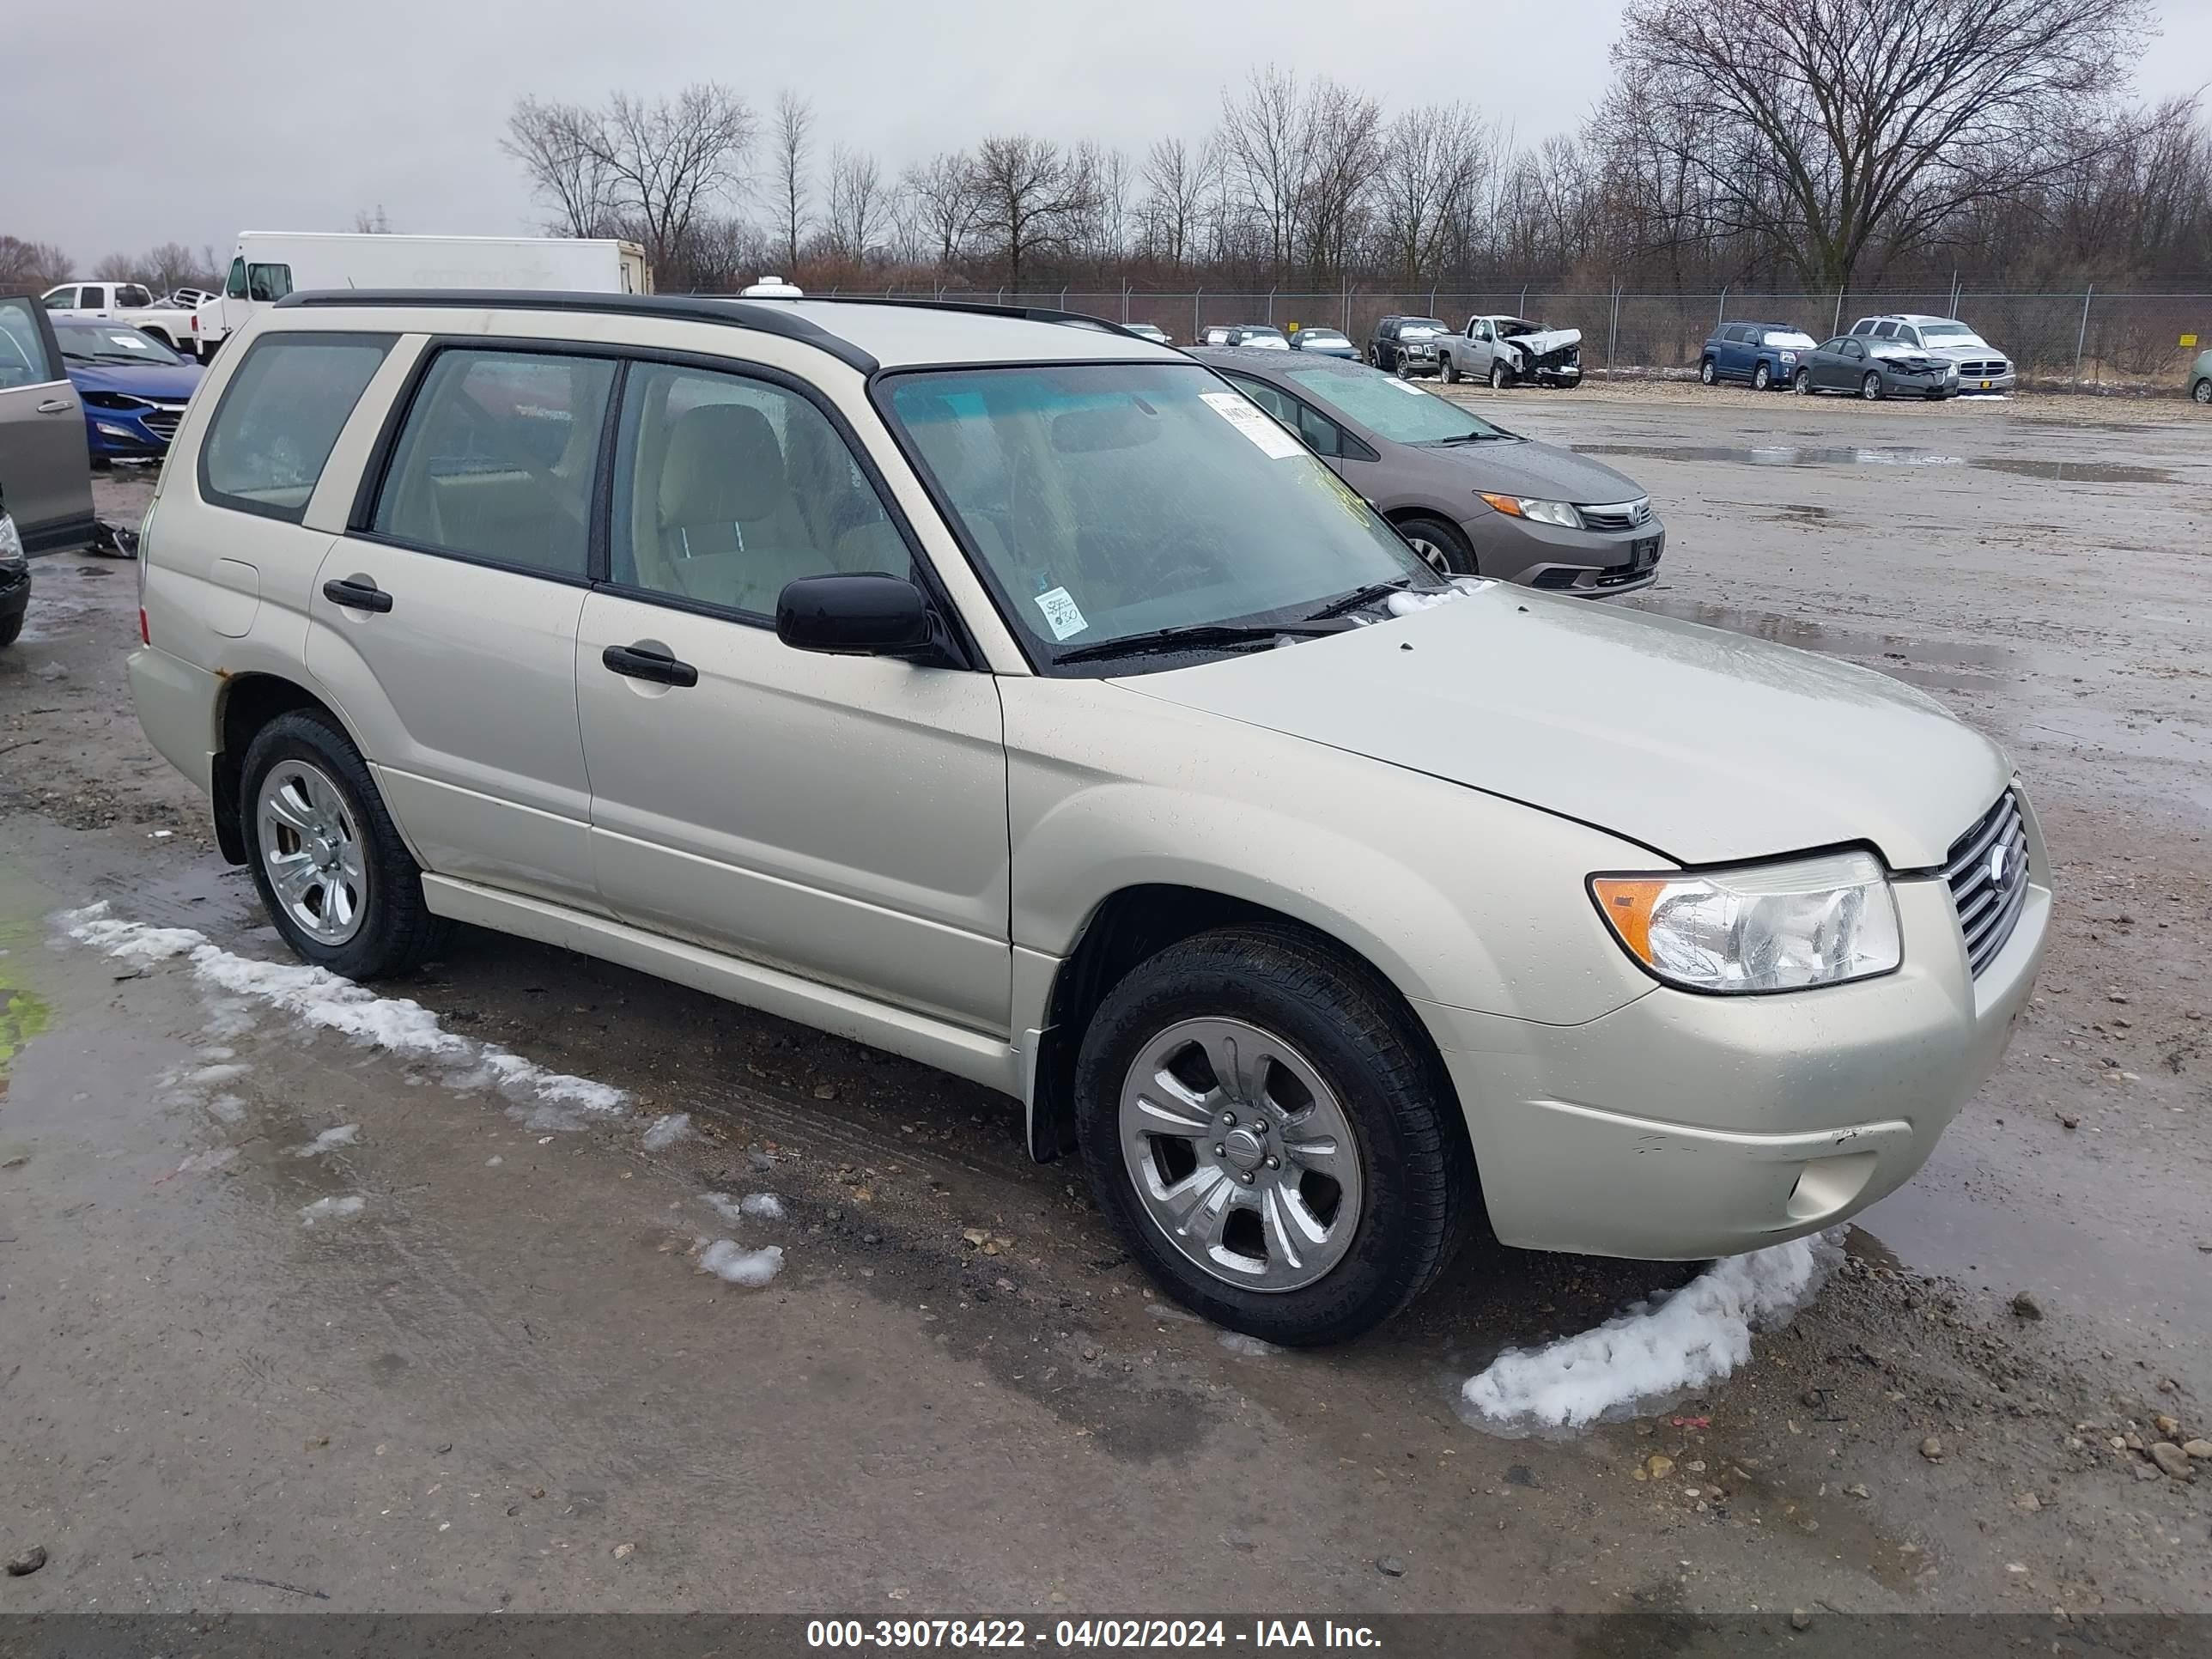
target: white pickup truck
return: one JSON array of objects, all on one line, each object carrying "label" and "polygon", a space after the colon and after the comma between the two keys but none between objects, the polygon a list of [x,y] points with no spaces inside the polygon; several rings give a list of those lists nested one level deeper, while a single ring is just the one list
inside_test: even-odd
[{"label": "white pickup truck", "polygon": [[1462,331],[1441,337],[1437,342],[1443,377],[1452,383],[1465,379],[1486,380],[1494,389],[1526,382],[1569,389],[1581,384],[1580,331],[1554,329],[1524,319],[1499,315],[1480,315],[1470,318]]},{"label": "white pickup truck", "polygon": [[159,306],[146,286],[133,283],[72,282],[54,286],[40,297],[45,309],[57,316],[117,322],[140,329],[172,348],[190,352],[193,339],[193,318],[191,311]]}]

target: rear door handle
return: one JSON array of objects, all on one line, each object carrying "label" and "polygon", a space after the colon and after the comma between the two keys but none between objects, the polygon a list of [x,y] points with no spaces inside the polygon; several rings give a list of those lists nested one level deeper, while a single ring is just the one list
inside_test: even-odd
[{"label": "rear door handle", "polygon": [[611,645],[605,648],[601,661],[609,671],[622,676],[678,687],[695,687],[699,680],[696,667],[675,659],[670,653],[652,647]]},{"label": "rear door handle", "polygon": [[368,580],[334,579],[325,583],[322,591],[327,599],[337,605],[378,613],[387,613],[392,610],[393,597]]}]

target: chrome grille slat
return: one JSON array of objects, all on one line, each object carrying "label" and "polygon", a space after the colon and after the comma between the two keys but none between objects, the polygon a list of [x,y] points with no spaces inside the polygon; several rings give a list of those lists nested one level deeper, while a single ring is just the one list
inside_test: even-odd
[{"label": "chrome grille slat", "polygon": [[[2009,791],[1953,845],[1942,872],[1954,902],[1971,971],[1978,976],[2006,945],[2024,908],[2028,888],[2025,821],[2015,797]],[[1990,874],[1991,856],[2004,848],[2005,879],[2002,884]]]}]

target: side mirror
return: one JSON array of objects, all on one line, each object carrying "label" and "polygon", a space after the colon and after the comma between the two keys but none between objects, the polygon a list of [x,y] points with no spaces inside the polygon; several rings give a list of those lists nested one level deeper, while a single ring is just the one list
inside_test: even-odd
[{"label": "side mirror", "polygon": [[903,657],[934,655],[938,637],[937,622],[926,596],[913,581],[888,574],[870,573],[817,575],[792,580],[781,590],[777,605],[776,629],[779,639],[792,648],[827,653]]}]

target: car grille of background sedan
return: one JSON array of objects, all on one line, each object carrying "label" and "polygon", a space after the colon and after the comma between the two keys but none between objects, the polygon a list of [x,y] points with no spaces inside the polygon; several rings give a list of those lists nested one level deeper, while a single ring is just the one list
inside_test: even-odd
[{"label": "car grille of background sedan", "polygon": [[1576,509],[1586,528],[1595,531],[1617,531],[1632,529],[1649,522],[1650,515],[1649,501],[1644,501],[1607,504],[1578,505]]},{"label": "car grille of background sedan", "polygon": [[2025,823],[2015,797],[2009,792],[1951,848],[1943,872],[1962,928],[1971,972],[1978,977],[2008,941],[2026,902],[2029,886]]}]

